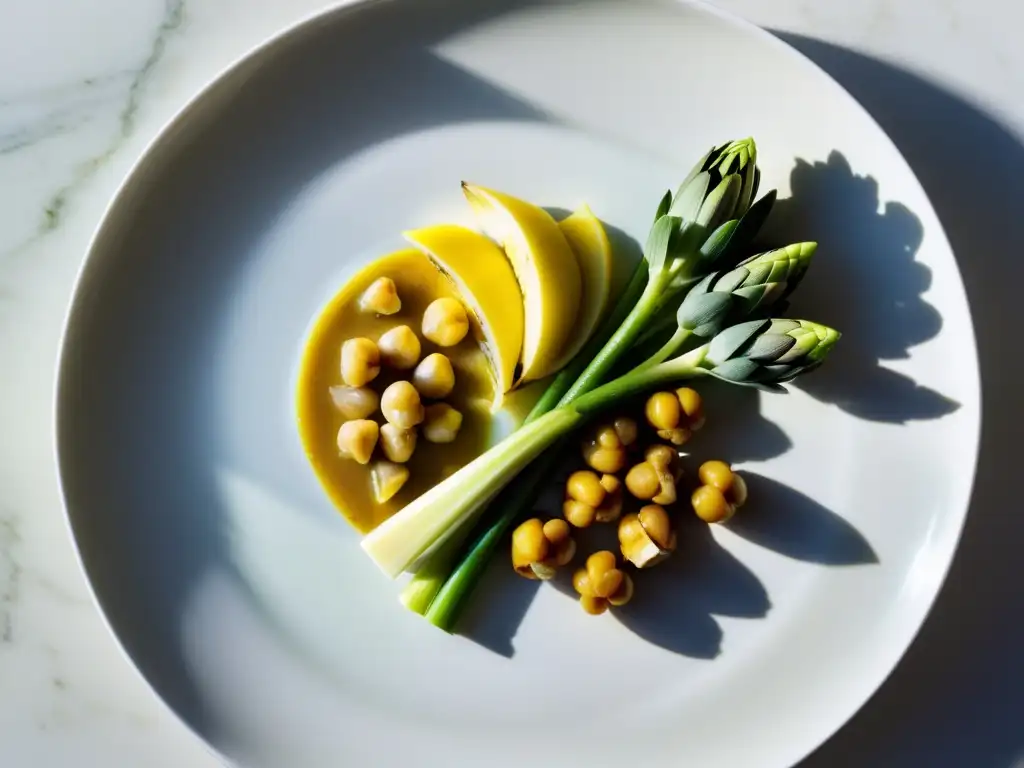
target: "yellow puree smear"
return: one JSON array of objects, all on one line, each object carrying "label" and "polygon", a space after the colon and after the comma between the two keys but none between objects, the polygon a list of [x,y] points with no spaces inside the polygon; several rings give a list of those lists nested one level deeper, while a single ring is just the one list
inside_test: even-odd
[{"label": "yellow puree smear", "polygon": [[[425,308],[435,299],[445,297],[459,298],[448,281],[419,250],[404,250],[378,259],[352,278],[321,313],[307,342],[300,369],[297,396],[298,425],[305,452],[328,496],[355,528],[365,534],[414,499],[483,452],[489,441],[493,385],[486,357],[470,334],[455,347],[439,348],[421,335],[421,321]],[[423,358],[436,351],[450,357],[455,373],[455,390],[444,400],[463,414],[463,424],[454,442],[440,445],[429,443],[420,433],[415,452],[407,464],[411,478],[393,498],[379,505],[373,498],[369,467],[339,456],[336,436],[344,420],[333,404],[329,388],[342,383],[340,368],[341,343],[352,337],[366,337],[376,342],[383,333],[399,325],[409,325],[421,339]],[[358,304],[361,294],[379,276],[393,279],[402,303],[400,312],[387,317],[361,311]],[[379,394],[394,380],[411,379],[412,371],[395,371],[383,366],[380,374],[368,385]],[[372,418],[383,424],[384,420],[379,410]],[[373,459],[383,458],[379,443]]]}]

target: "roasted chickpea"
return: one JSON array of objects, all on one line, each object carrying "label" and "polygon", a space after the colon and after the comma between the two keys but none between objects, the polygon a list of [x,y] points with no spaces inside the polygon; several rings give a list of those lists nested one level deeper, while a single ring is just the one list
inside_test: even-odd
[{"label": "roasted chickpea", "polygon": [[600,483],[606,494],[603,503],[596,508],[596,522],[611,522],[617,520],[621,514],[623,502],[622,481],[614,475],[606,474],[601,476]]},{"label": "roasted chickpea", "polygon": [[389,422],[384,424],[380,429],[380,442],[384,453],[388,460],[395,463],[403,463],[408,462],[415,450],[417,442],[417,432],[415,428],[409,429],[403,429]]},{"label": "roasted chickpea", "polygon": [[337,437],[337,446],[342,456],[351,458],[361,464],[367,464],[371,457],[379,436],[379,427],[377,423],[371,420],[348,420],[340,426]]},{"label": "roasted chickpea", "polygon": [[430,399],[440,399],[448,396],[454,388],[455,378],[453,367],[448,357],[440,353],[433,353],[424,358],[415,369],[412,380],[422,397]]},{"label": "roasted chickpea", "polygon": [[603,474],[614,474],[622,470],[626,466],[627,457],[625,449],[621,447],[615,448],[607,448],[588,441],[584,444],[583,453],[584,461],[594,470]]},{"label": "roasted chickpea", "polygon": [[380,277],[373,281],[363,293],[359,301],[359,306],[362,312],[391,315],[401,310],[401,303],[395,283],[389,277]]},{"label": "roasted chickpea", "polygon": [[624,558],[639,568],[650,567],[662,561],[676,548],[677,542],[676,534],[672,530],[669,516],[661,506],[654,504],[643,507],[638,513],[623,516],[619,524],[618,533],[620,548]]},{"label": "roasted chickpea", "polygon": [[644,461],[632,467],[626,475],[625,484],[627,488],[634,497],[643,500],[650,500],[661,491],[661,484],[656,468],[648,462]]},{"label": "roasted chickpea", "polygon": [[597,512],[595,508],[575,499],[568,499],[563,504],[563,515],[566,521],[573,526],[579,528],[585,528],[590,526],[596,520]]},{"label": "roasted chickpea", "polygon": [[407,381],[396,381],[386,388],[381,398],[381,409],[384,416],[387,421],[402,429],[411,429],[423,421],[424,417],[424,408],[421,402],[419,394],[413,385]]},{"label": "roasted chickpea", "polygon": [[342,344],[341,353],[341,375],[345,383],[353,387],[362,387],[377,377],[380,371],[380,352],[376,344],[371,339],[359,337],[347,340]]},{"label": "roasted chickpea", "polygon": [[333,402],[338,411],[348,420],[366,419],[374,413],[379,406],[380,399],[378,394],[373,390],[367,387],[354,387],[345,385],[330,386],[329,391]]},{"label": "roasted chickpea", "polygon": [[651,395],[645,404],[645,415],[649,424],[657,430],[671,430],[679,426],[682,410],[678,399],[674,392],[658,392]]},{"label": "roasted chickpea", "polygon": [[602,613],[611,605],[620,606],[628,602],[633,593],[633,585],[629,576],[617,567],[615,554],[606,550],[593,553],[588,559],[584,567],[577,570],[573,576],[573,587],[580,595],[581,605],[586,612],[595,615]]},{"label": "roasted chickpea", "polygon": [[377,503],[383,503],[389,500],[397,494],[408,480],[410,475],[408,467],[388,461],[376,461],[371,470],[371,481],[375,499]]},{"label": "roasted chickpea", "polygon": [[747,486],[742,476],[732,470],[726,462],[714,460],[703,463],[698,471],[698,476],[703,485],[696,489],[690,499],[695,512],[703,520],[710,523],[724,522],[732,517],[737,509],[746,502],[748,495]]},{"label": "roasted chickpea", "polygon": [[569,498],[574,499],[594,508],[601,506],[605,499],[606,492],[598,475],[593,472],[585,470],[581,470],[571,474],[566,485],[566,493]]},{"label": "roasted chickpea", "polygon": [[558,568],[568,564],[575,555],[576,547],[568,525],[562,520],[554,519],[542,524],[540,519],[534,518],[524,522],[517,527],[512,535],[511,554],[513,566],[517,573],[527,578],[547,580],[552,578]]},{"label": "roasted chickpea", "polygon": [[383,333],[378,341],[378,348],[383,362],[393,368],[403,370],[413,368],[418,361],[421,353],[421,346],[420,341],[413,330],[407,325],[399,325]]},{"label": "roasted chickpea", "polygon": [[425,418],[422,429],[424,438],[430,442],[440,444],[453,442],[456,438],[462,425],[463,415],[457,410],[446,403],[437,403],[426,407],[425,412]]},{"label": "roasted chickpea", "polygon": [[430,304],[424,312],[421,329],[424,336],[439,346],[448,347],[458,344],[467,335],[469,328],[469,320],[465,309],[461,303],[452,298],[445,297],[437,299]]}]

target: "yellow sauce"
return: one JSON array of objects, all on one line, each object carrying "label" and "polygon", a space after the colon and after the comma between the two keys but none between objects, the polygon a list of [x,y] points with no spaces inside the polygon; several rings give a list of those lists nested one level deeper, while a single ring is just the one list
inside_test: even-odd
[{"label": "yellow sauce", "polygon": [[[419,250],[405,250],[380,258],[351,279],[320,314],[307,342],[302,359],[297,390],[298,427],[307,457],[328,496],[352,525],[361,532],[368,532],[408,503],[479,455],[487,447],[491,419],[489,408],[493,398],[493,385],[486,357],[471,333],[455,347],[439,348],[421,336],[420,325],[424,310],[433,300],[443,297],[458,297],[450,283]],[[337,433],[344,420],[334,405],[328,388],[341,383],[340,350],[345,339],[362,336],[376,341],[385,331],[403,324],[411,327],[421,339],[421,359],[436,351],[450,357],[455,373],[455,389],[445,400],[463,414],[463,423],[455,442],[441,445],[430,444],[420,434],[414,454],[408,463],[411,478],[396,496],[380,505],[373,498],[369,466],[338,456]],[[402,304],[400,312],[390,316],[379,316],[361,311],[358,304],[362,292],[378,277],[389,277],[395,282]],[[412,372],[385,369],[368,385],[379,394],[393,381],[411,378]],[[372,418],[384,424],[379,409]],[[379,443],[373,459],[383,457]]]}]

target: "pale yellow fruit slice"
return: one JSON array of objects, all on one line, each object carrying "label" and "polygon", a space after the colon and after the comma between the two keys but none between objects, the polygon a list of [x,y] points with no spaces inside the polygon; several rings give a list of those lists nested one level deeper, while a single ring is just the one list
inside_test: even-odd
[{"label": "pale yellow fruit slice", "polygon": [[546,377],[558,370],[561,353],[576,331],[576,319],[582,292],[580,272],[577,260],[556,221],[540,207],[506,194],[463,182],[462,187],[482,229],[501,245],[511,262],[523,296],[525,322],[520,375],[517,384]]},{"label": "pale yellow fruit slice", "polygon": [[404,237],[423,251],[436,267],[450,279],[470,314],[475,334],[490,362],[495,385],[494,409],[500,407],[503,396],[514,387],[516,366],[520,358],[524,337],[523,297],[512,267],[502,250],[491,240],[480,233],[458,225],[442,224],[405,232]]},{"label": "pale yellow fruit slice", "polygon": [[562,368],[577,354],[603,319],[609,307],[613,281],[613,258],[612,247],[606,231],[602,223],[585,203],[575,211],[557,224],[577,259],[582,281],[582,296],[575,322],[575,331],[560,354],[556,364],[556,368]]}]

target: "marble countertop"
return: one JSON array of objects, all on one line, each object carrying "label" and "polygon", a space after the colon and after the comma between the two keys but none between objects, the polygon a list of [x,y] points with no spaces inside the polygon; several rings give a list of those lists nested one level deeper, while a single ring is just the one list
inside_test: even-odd
[{"label": "marble countertop", "polygon": [[[0,0],[0,385],[0,764],[12,768],[79,766],[213,767],[217,762],[157,700],[117,648],[90,598],[65,526],[52,459],[51,395],[58,338],[71,286],[89,238],[115,188],[159,128],[215,73],[273,32],[328,4],[323,0]],[[1015,328],[1013,287],[1024,263],[1024,218],[1018,209],[1024,197],[1024,49],[1018,44],[1024,6],[991,0],[718,0],[719,4],[773,30],[827,69],[859,98],[890,133],[924,183],[956,249],[972,303],[983,365],[986,417],[977,490],[961,550],[936,608],[911,651],[881,691],[848,725],[804,764],[809,768],[882,764],[999,768],[1024,765],[1024,597],[1017,556],[1024,527],[1011,485],[1015,475],[1011,448],[1024,408],[1017,393],[1021,360],[1000,347]]]}]

